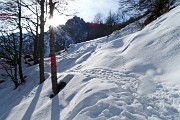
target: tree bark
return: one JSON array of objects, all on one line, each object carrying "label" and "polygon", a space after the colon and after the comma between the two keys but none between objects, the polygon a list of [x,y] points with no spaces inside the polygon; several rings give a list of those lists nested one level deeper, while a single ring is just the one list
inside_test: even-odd
[{"label": "tree bark", "polygon": [[18,67],[17,69],[18,58],[18,54],[16,49],[16,45],[15,42],[16,44],[14,33],[13,34],[13,45],[15,54],[14,57],[14,64],[15,62],[14,69],[14,77],[13,82],[15,86],[15,90],[18,86],[20,84],[18,82],[17,73]]},{"label": "tree bark", "polygon": [[19,32],[20,36],[19,41],[19,56],[18,60],[19,70],[19,75],[21,83],[24,83],[25,82],[22,70],[22,59],[21,61],[22,53],[23,39],[22,33],[21,18],[21,7],[20,3],[21,5],[21,0],[17,0],[18,6],[18,21],[19,19],[18,24]]},{"label": "tree bark", "polygon": [[36,30],[36,34],[34,42],[34,51],[33,56],[34,60],[34,64],[38,64],[39,62],[39,48],[38,50],[39,42],[39,36],[38,32],[39,28],[38,30],[39,26],[39,20],[38,16],[39,18],[38,14],[37,5],[36,8],[36,18],[37,16],[36,23],[37,23]]},{"label": "tree bark", "polygon": [[[51,24],[49,29],[50,31],[50,49],[51,65],[51,76],[52,86],[52,90],[54,94],[54,95],[58,94],[59,90],[58,91],[57,76],[57,67],[56,62],[55,47],[55,38],[54,29],[52,25]],[[49,0],[50,10],[50,19],[54,18],[53,17],[53,15],[54,5],[57,3],[53,3],[52,0]]]},{"label": "tree bark", "polygon": [[39,64],[40,74],[40,84],[44,82],[45,81],[44,70],[44,27],[45,23],[44,18],[44,14],[45,10],[44,12],[44,6],[45,0],[41,0],[40,3],[41,9],[40,24],[40,29],[39,44],[39,48],[40,60]]}]

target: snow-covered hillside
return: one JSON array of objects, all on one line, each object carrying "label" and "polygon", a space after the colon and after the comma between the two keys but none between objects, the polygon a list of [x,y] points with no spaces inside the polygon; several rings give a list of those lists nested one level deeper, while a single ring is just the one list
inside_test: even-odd
[{"label": "snow-covered hillside", "polygon": [[38,66],[24,67],[25,74],[28,75],[26,84],[21,86],[16,90],[13,90],[13,85],[5,78],[6,82],[0,84],[0,120],[66,120],[180,120],[180,36],[180,5],[166,14],[162,16],[150,24],[140,31],[121,37],[122,33],[114,33],[108,37],[99,38],[95,40],[74,45],[70,47],[69,51],[63,53],[57,56],[58,74],[58,81],[62,80],[67,82],[66,87],[56,96],[52,99],[48,98],[51,92],[50,65],[50,59],[45,59],[46,80],[43,84],[38,85],[39,76],[38,73]]}]

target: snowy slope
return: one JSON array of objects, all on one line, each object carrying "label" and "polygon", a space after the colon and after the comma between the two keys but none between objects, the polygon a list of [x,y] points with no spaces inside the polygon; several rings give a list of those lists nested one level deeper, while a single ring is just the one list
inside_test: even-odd
[{"label": "snowy slope", "polygon": [[180,6],[179,6],[159,18],[140,31],[121,37],[123,33],[115,34],[115,33],[108,37],[101,38],[91,41],[74,45],[71,46],[69,51],[57,56],[58,72],[58,81],[62,80],[67,82],[66,86],[57,96],[52,99],[48,99],[51,92],[50,67],[50,63],[49,59],[45,59],[46,81],[42,84],[38,86],[38,66],[26,67],[24,71],[28,76],[26,84],[21,86],[17,90],[13,90],[13,85],[10,86],[8,80],[4,83],[0,84],[0,120],[51,120],[132,120],[180,120],[180,60]]}]

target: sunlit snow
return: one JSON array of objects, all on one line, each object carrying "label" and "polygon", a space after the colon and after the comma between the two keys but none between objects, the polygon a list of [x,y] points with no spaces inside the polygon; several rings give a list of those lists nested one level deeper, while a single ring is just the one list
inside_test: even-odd
[{"label": "sunlit snow", "polygon": [[[43,84],[39,85],[38,65],[29,67],[24,65],[24,74],[27,75],[27,82],[14,91],[13,89],[13,85],[8,77],[0,77],[6,81],[6,82],[0,84],[0,120],[180,120],[180,37],[180,5],[156,20],[138,32],[134,32],[135,30],[131,25],[120,31],[115,32],[111,35],[87,42],[71,45],[68,51],[57,55],[58,77],[58,81],[62,80],[67,82],[66,86],[58,95],[51,99],[49,97],[52,92],[51,87],[50,64],[49,58],[45,59],[45,70],[46,80]],[[133,31],[134,33],[127,35]],[[1,73],[3,72],[1,68]]]}]

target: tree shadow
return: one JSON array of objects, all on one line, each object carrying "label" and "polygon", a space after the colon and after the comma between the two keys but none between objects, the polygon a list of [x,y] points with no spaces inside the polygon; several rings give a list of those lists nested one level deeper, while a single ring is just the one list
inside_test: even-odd
[{"label": "tree shadow", "polygon": [[56,96],[52,98],[52,102],[51,115],[51,120],[60,120],[60,109],[64,108],[62,107],[64,106],[59,105],[59,97],[57,94]]},{"label": "tree shadow", "polygon": [[40,94],[42,90],[43,84],[40,84],[38,87],[38,88],[34,97],[32,101],[31,102],[31,103],[28,108],[22,119],[23,120],[30,120],[31,117],[34,111],[39,98]]},{"label": "tree shadow", "polygon": [[[51,99],[52,101],[51,116],[51,120],[60,120],[60,109],[61,111],[64,107],[63,103],[66,103],[66,100],[63,101],[63,94],[61,97],[61,103],[59,103],[59,98],[58,94]],[[65,82],[67,84],[74,76],[74,74],[67,74],[66,76],[62,76],[64,77],[60,79],[61,78],[57,78],[61,81],[57,81],[62,84],[62,82]],[[60,85],[59,88],[61,86],[60,93],[61,91],[66,85]]]},{"label": "tree shadow", "polygon": [[[13,104],[9,103],[9,101],[6,103],[4,103],[0,104],[1,108],[0,109],[1,109],[0,112],[0,120],[6,120],[11,112],[12,108],[19,104],[20,104],[20,103],[23,98],[22,96],[15,97],[18,98],[14,100]],[[10,99],[13,98],[9,95],[10,96],[6,96],[5,95],[6,99]],[[7,110],[1,113],[1,111],[5,110],[3,109]],[[10,94],[14,93],[14,91],[11,93]],[[13,94],[12,96],[15,98]],[[1,105],[4,104],[6,105]]]},{"label": "tree shadow", "polygon": [[[1,93],[5,93],[3,92],[7,93],[6,95],[1,98],[0,99],[1,99],[0,106],[1,106],[0,109],[0,120],[6,120],[14,107],[20,104],[22,100],[25,97],[23,96],[27,96],[28,93],[32,91],[31,90],[35,87],[36,87],[36,83],[34,84],[35,83],[31,84],[27,83],[25,85],[21,85],[15,90],[13,90],[14,86],[12,85],[7,87],[6,83],[4,86],[5,86],[2,90],[1,88]],[[8,81],[7,84],[10,84],[11,82],[9,83]]]}]

